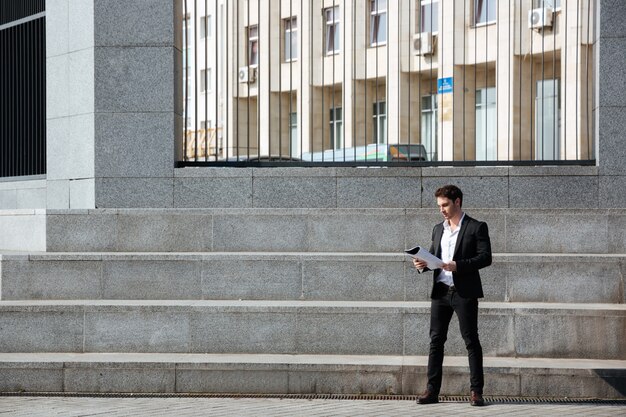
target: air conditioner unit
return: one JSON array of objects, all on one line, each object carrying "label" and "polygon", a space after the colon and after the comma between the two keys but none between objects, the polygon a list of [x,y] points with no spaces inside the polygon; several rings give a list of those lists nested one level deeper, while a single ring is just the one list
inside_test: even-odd
[{"label": "air conditioner unit", "polygon": [[435,53],[435,43],[436,37],[430,32],[424,32],[422,33],[415,33],[413,41],[413,46],[415,55],[423,56],[432,55]]},{"label": "air conditioner unit", "polygon": [[530,10],[528,16],[528,24],[530,29],[541,29],[545,27],[552,27],[553,13],[553,9],[548,7],[544,7]]},{"label": "air conditioner unit", "polygon": [[238,78],[240,83],[254,83],[256,80],[256,69],[257,68],[253,67],[244,66],[239,68]]}]

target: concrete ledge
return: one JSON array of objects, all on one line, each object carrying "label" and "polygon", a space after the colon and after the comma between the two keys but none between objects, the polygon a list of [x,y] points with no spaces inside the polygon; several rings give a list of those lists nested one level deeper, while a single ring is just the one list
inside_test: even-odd
[{"label": "concrete ledge", "polygon": [[[329,355],[169,354],[79,354],[35,353],[31,354],[0,354],[0,392],[72,392],[95,393],[118,392],[151,393],[209,393],[280,394],[345,393],[413,395],[421,392],[425,383],[427,356],[351,356]],[[497,396],[546,396],[576,398],[623,398],[626,387],[626,361],[570,360],[529,358],[525,359],[486,357],[484,363],[486,378],[485,394]],[[467,395],[468,370],[466,357],[446,356],[444,363],[444,382],[441,395]]]},{"label": "concrete ledge", "polygon": [[[0,352],[147,353],[220,353],[299,354],[397,355],[424,355],[428,350],[429,302],[235,301],[65,301],[0,301]],[[626,356],[626,305],[605,304],[492,303],[483,302],[480,309],[480,329],[485,356],[610,359],[623,360]],[[446,350],[451,355],[463,355],[466,347],[458,331],[451,330]],[[454,318],[450,329],[458,329]]]},{"label": "concrete ledge", "polygon": [[22,209],[20,210],[0,210],[0,250],[27,251],[46,251],[46,211],[43,209]]},{"label": "concrete ledge", "polygon": [[[371,301],[429,301],[432,273],[417,274],[406,256],[401,253],[345,253],[273,252],[161,253],[107,253],[82,252],[78,253],[18,253],[0,254],[1,300],[89,299],[205,299]],[[495,253],[493,265],[481,272],[486,301],[598,303],[625,303],[622,277],[626,271],[626,255],[579,255],[505,254]]]}]

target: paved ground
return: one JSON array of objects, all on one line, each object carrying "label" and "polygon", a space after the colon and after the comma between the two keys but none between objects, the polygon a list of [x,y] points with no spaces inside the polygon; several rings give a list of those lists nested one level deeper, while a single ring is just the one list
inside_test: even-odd
[{"label": "paved ground", "polygon": [[626,416],[626,406],[568,404],[492,404],[482,408],[470,406],[466,403],[450,402],[431,405],[419,406],[411,401],[347,400],[316,400],[259,398],[112,398],[39,397],[0,397],[0,417],[43,416],[49,417],[62,416],[67,417],[90,416],[173,416],[177,417],[198,416],[226,416],[230,417],[267,416],[277,417],[286,416],[311,417],[334,416],[394,416],[507,416]]}]

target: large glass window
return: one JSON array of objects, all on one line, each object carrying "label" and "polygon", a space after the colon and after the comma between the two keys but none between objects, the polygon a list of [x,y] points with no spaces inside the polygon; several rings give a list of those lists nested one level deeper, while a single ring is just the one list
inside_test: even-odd
[{"label": "large glass window", "polygon": [[431,32],[438,32],[438,22],[439,4],[439,0],[421,0],[420,4],[419,13],[419,28],[418,33]]},{"label": "large glass window", "polygon": [[557,9],[561,7],[561,1],[559,0],[534,0],[533,7],[536,8],[548,8]]},{"label": "large glass window", "polygon": [[496,89],[495,86],[476,90],[475,110],[476,110],[476,161],[497,160],[496,128],[497,126],[496,111]]},{"label": "large glass window", "polygon": [[342,116],[342,107],[330,108],[330,133],[331,149],[341,149],[343,145],[343,131],[342,127],[343,123]]},{"label": "large glass window", "polygon": [[259,57],[258,45],[259,41],[258,34],[258,25],[248,26],[248,66],[257,66]]},{"label": "large glass window", "polygon": [[535,135],[536,139],[535,156],[537,160],[555,160],[559,159],[560,151],[560,110],[559,79],[538,80],[536,84],[535,107]]},{"label": "large glass window", "polygon": [[438,156],[437,153],[438,128],[437,117],[438,108],[437,103],[437,95],[428,95],[422,97],[421,114],[421,142],[424,146],[428,155],[427,160],[436,161]]},{"label": "large glass window", "polygon": [[290,145],[291,157],[295,157],[299,155],[298,150],[298,137],[297,130],[298,126],[297,121],[297,112],[291,112],[289,118],[289,127]]},{"label": "large glass window", "polygon": [[211,73],[211,68],[207,68],[209,69],[201,70],[200,81],[200,89],[202,93],[207,92],[207,88],[209,93],[210,91],[211,93]]},{"label": "large glass window", "polygon": [[386,44],[387,38],[387,0],[370,0],[370,45],[373,46],[384,44]]},{"label": "large glass window", "polygon": [[386,101],[380,101],[373,104],[373,143],[383,144],[387,144],[387,126]]},{"label": "large glass window", "polygon": [[324,9],[325,25],[325,54],[329,55],[340,52],[340,11],[339,6]]},{"label": "large glass window", "polygon": [[208,16],[203,16],[201,19],[200,26],[200,30],[201,38],[211,37],[211,28],[212,24],[211,20],[211,15],[206,15]]},{"label": "large glass window", "polygon": [[298,59],[298,33],[297,18],[295,17],[284,20],[284,61],[289,62]]},{"label": "large glass window", "polygon": [[475,25],[488,23],[496,21],[497,9],[497,0],[474,0],[474,21]]}]

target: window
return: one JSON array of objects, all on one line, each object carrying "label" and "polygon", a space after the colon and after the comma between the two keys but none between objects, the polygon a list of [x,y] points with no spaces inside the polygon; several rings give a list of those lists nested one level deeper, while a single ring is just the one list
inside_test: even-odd
[{"label": "window", "polygon": [[387,0],[370,0],[370,45],[375,46],[383,44],[386,44],[387,38]]},{"label": "window", "polygon": [[373,143],[382,144],[387,144],[387,124],[386,105],[386,101],[380,101],[373,104]]},{"label": "window", "polygon": [[200,34],[201,38],[203,38],[210,37],[212,32],[212,24],[211,19],[212,21],[211,15],[206,15],[208,16],[203,16],[201,19],[200,30]]},{"label": "window", "polygon": [[330,140],[332,149],[341,149],[343,144],[342,115],[342,107],[330,108]]},{"label": "window", "polygon": [[184,67],[183,70],[183,78],[184,82],[183,89],[183,97],[184,97],[188,100],[192,99],[193,94],[191,73],[191,67]]},{"label": "window", "polygon": [[258,45],[259,41],[258,34],[258,25],[248,26],[248,66],[257,66],[259,57]]},{"label": "window", "polygon": [[476,157],[476,161],[497,160],[496,147],[496,128],[497,124],[496,115],[496,87],[490,87],[476,90]]},{"label": "window", "polygon": [[337,53],[340,51],[340,13],[339,6],[324,9],[325,25],[325,54],[329,55]]},{"label": "window", "polygon": [[535,115],[535,135],[536,139],[535,156],[537,160],[555,160],[559,159],[560,151],[560,110],[559,79],[541,80],[536,82]]},{"label": "window", "polygon": [[298,127],[297,120],[297,112],[291,112],[289,117],[289,128],[290,144],[291,156],[293,157],[298,156],[298,144],[297,125]]},{"label": "window", "polygon": [[438,129],[437,116],[438,112],[437,95],[433,95],[422,96],[421,117],[421,142],[424,146],[428,155],[427,160],[433,161],[437,161],[437,151]]},{"label": "window", "polygon": [[475,25],[484,24],[496,21],[497,5],[496,0],[474,0],[474,21]]},{"label": "window", "polygon": [[534,8],[544,8],[559,9],[561,6],[561,0],[534,0],[533,7]]},{"label": "window", "polygon": [[298,35],[297,18],[295,17],[284,20],[284,43],[285,47],[284,54],[284,61],[288,62],[296,60],[298,57]]},{"label": "window", "polygon": [[438,32],[438,22],[439,4],[439,0],[421,0],[421,5],[419,11],[420,15],[418,20],[419,24],[419,28],[418,33],[431,32]]},{"label": "window", "polygon": [[208,122],[206,121],[201,121],[201,122],[200,126],[202,131],[209,129],[207,130],[211,130],[212,121],[209,120]]},{"label": "window", "polygon": [[211,77],[212,71],[211,73],[211,68],[209,68],[205,70],[201,70],[200,79],[200,89],[203,93],[207,91],[207,85],[208,87],[208,91],[210,92],[212,88],[211,87],[212,82]]}]

